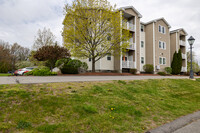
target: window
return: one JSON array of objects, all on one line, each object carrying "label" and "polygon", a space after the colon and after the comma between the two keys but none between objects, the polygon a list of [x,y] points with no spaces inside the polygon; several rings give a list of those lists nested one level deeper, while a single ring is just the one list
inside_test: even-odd
[{"label": "window", "polygon": [[167,64],[166,63],[166,58],[163,58],[163,65]]},{"label": "window", "polygon": [[166,49],[166,44],[167,43],[163,42],[163,49]]},{"label": "window", "polygon": [[141,25],[141,32],[144,32],[144,27],[145,26]]},{"label": "window", "polygon": [[141,41],[141,48],[145,47],[144,46],[144,41]]},{"label": "window", "polygon": [[111,54],[107,54],[107,60],[111,61]]},{"label": "window", "polygon": [[162,43],[163,42],[159,41],[159,48],[162,48]]},{"label": "window", "polygon": [[159,24],[159,32],[161,32],[161,26]]},{"label": "window", "polygon": [[89,62],[91,62],[91,54],[89,57]]},{"label": "window", "polygon": [[164,57],[159,57],[159,64],[162,65],[166,65],[166,58]]},{"label": "window", "polygon": [[141,57],[141,64],[144,64],[144,57]]},{"label": "window", "polygon": [[162,33],[165,34],[165,27],[162,27]]},{"label": "window", "polygon": [[166,47],[166,42],[160,41],[159,42],[159,47],[160,49],[164,49],[165,51]]},{"label": "window", "polygon": [[165,34],[165,27],[160,25],[159,26],[159,32]]},{"label": "window", "polygon": [[123,56],[122,59],[122,61],[127,61],[127,57],[125,56]]},{"label": "window", "polygon": [[159,64],[162,64],[162,57],[159,57]]}]

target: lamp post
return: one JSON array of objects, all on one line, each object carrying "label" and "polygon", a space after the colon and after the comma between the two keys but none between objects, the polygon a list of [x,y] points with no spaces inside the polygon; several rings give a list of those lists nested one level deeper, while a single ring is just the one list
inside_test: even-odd
[{"label": "lamp post", "polygon": [[188,39],[188,40],[190,47],[190,55],[191,63],[190,61],[191,65],[190,72],[190,77],[188,78],[193,79],[194,79],[194,74],[192,68],[192,46],[195,40],[192,36]]}]

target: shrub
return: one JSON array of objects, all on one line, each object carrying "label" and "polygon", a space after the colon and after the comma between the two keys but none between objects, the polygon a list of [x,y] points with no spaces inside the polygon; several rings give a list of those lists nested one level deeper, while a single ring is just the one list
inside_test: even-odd
[{"label": "shrub", "polygon": [[153,65],[151,64],[147,64],[143,66],[144,71],[147,73],[153,73],[154,69]]},{"label": "shrub", "polygon": [[165,71],[167,74],[171,74],[172,72],[172,68],[170,67],[165,67]]},{"label": "shrub", "polygon": [[55,72],[51,72],[49,68],[45,67],[39,67],[41,68],[36,68],[29,72],[25,74],[25,75],[29,76],[27,75],[40,76],[48,76],[57,75],[57,73]]},{"label": "shrub", "polygon": [[166,76],[166,73],[164,72],[158,72],[157,74],[162,76]]},{"label": "shrub", "polygon": [[62,68],[63,65],[68,63],[71,59],[72,58],[62,58],[64,59],[60,59],[56,61],[55,66],[59,68]]},{"label": "shrub", "polygon": [[81,67],[82,63],[80,60],[74,59],[75,60],[70,60],[67,64],[67,65],[78,69],[79,68]]},{"label": "shrub", "polygon": [[136,74],[137,73],[137,69],[130,69],[130,73],[132,74]]},{"label": "shrub", "polygon": [[88,64],[86,62],[82,62],[81,67],[80,68],[84,69],[86,71],[88,68]]},{"label": "shrub", "polygon": [[83,64],[80,60],[74,59],[75,60],[71,60],[67,61],[65,60],[64,64],[60,69],[63,74],[78,74],[80,70],[81,71],[85,71],[89,68],[88,67],[87,63],[83,62]]}]

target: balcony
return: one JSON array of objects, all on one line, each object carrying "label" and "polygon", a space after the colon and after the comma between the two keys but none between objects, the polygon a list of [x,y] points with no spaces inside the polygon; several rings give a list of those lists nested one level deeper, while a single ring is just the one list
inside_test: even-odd
[{"label": "balcony", "polygon": [[185,41],[180,40],[179,44],[180,42],[180,46],[186,46],[186,45]]},{"label": "balcony", "polygon": [[135,68],[136,64],[135,66],[135,62],[131,61],[122,61],[122,68]]},{"label": "balcony", "polygon": [[123,29],[126,29],[134,32],[135,30],[135,25],[129,22],[124,22],[123,20]]},{"label": "balcony", "polygon": [[136,48],[135,49],[135,44],[131,43],[130,45],[129,43],[129,47],[127,49],[131,50],[135,50]]},{"label": "balcony", "polygon": [[184,59],[186,59],[186,54],[183,54],[182,52],[182,59],[186,60]]},{"label": "balcony", "polygon": [[187,72],[187,68],[186,67],[182,67],[181,72]]}]

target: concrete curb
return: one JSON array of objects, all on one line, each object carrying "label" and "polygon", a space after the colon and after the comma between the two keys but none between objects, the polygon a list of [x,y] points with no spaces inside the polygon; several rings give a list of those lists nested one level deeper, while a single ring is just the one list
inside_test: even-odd
[{"label": "concrete curb", "polygon": [[196,112],[192,114],[190,114],[186,116],[181,117],[169,123],[165,124],[164,125],[146,132],[147,133],[171,133],[191,123],[192,122],[197,120],[200,119],[200,111],[199,111],[197,112]]}]

